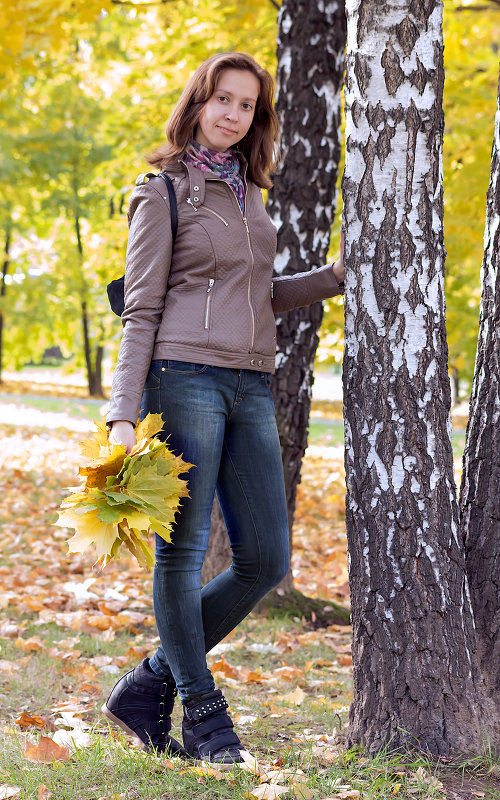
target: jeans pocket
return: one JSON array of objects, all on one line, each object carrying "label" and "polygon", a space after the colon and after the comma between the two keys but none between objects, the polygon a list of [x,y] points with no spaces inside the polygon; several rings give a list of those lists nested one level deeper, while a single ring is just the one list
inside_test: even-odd
[{"label": "jeans pocket", "polygon": [[202,373],[207,370],[207,365],[196,363],[173,360],[167,360],[165,363],[167,372],[171,372],[187,374],[197,374]]},{"label": "jeans pocket", "polygon": [[144,386],[144,390],[151,389],[157,389],[160,387],[161,379],[161,370],[163,362],[160,360],[153,360],[151,363],[150,368],[147,375]]}]

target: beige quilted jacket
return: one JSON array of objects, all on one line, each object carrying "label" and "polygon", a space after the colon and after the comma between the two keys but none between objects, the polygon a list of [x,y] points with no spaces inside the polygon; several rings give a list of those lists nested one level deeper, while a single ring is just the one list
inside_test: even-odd
[{"label": "beige quilted jacket", "polygon": [[128,420],[135,424],[138,416],[143,387],[152,359],[171,359],[224,367],[273,372],[275,367],[275,313],[306,305],[339,293],[339,286],[330,265],[293,276],[272,277],[276,247],[276,231],[265,210],[259,188],[249,181],[247,188],[245,211],[243,215],[232,188],[216,176],[180,162],[167,170],[173,181],[178,205],[178,231],[173,250],[168,196],[164,181],[157,177],[142,180],[133,193],[129,209],[129,235],[125,274],[125,308],[122,318],[124,329],[115,372],[107,421]]}]

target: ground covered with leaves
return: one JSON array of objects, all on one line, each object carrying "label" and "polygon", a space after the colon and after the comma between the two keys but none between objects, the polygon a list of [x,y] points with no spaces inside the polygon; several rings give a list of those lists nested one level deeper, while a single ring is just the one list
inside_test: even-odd
[{"label": "ground covered with leaves", "polygon": [[[495,798],[495,767],[487,756],[463,766],[461,773],[451,765],[381,756],[373,761],[356,750],[345,750],[344,739],[351,692],[350,627],[337,624],[320,629],[312,618],[251,616],[208,656],[217,684],[228,698],[234,723],[249,753],[242,767],[226,772],[144,753],[108,724],[98,710],[118,677],[155,649],[158,642],[151,600],[151,573],[141,570],[130,556],[95,572],[92,553],[68,555],[69,532],[52,524],[66,488],[74,484],[82,435],[65,428],[50,429],[50,412],[44,411],[47,426],[0,425],[1,447],[0,500],[0,799],[109,800],[121,799],[176,800],[183,798],[311,798],[316,800],[354,798]],[[298,500],[294,563],[296,586],[307,594],[348,605],[342,449],[333,430],[333,442],[320,435],[309,449]],[[173,734],[179,736],[181,709],[176,705]]]}]

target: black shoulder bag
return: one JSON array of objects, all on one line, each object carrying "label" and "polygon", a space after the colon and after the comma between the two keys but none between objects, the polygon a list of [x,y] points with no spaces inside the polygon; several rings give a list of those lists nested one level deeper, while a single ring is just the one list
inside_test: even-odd
[{"label": "black shoulder bag", "polygon": [[[107,293],[111,309],[117,316],[121,316],[124,310],[124,281],[125,275],[110,282],[107,286]],[[175,241],[178,224],[178,214],[176,197],[173,185],[169,176],[166,173],[162,172],[151,177],[161,177],[165,182],[168,191],[170,206],[170,210],[172,233],[172,245]]]}]

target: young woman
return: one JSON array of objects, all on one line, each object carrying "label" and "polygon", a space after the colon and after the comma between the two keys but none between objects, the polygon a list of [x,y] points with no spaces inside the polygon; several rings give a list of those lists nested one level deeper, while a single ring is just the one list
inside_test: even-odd
[{"label": "young woman", "polygon": [[[277,234],[265,211],[260,189],[271,186],[268,174],[277,150],[278,123],[273,104],[273,78],[245,53],[216,54],[200,66],[185,89],[167,124],[167,142],[147,159],[155,167],[167,172],[174,184],[180,221],[173,248],[168,195],[162,177],[142,180],[132,196],[129,213],[130,231],[126,261],[124,327],[107,419],[111,441],[133,448],[137,414],[162,413],[170,447],[194,465],[188,474],[189,498],[183,501],[175,522],[172,545],[157,536],[153,592],[155,613],[161,644],[155,654],[123,677],[114,688],[102,711],[146,748],[179,753],[225,765],[240,761],[241,744],[233,729],[223,694],[215,688],[205,654],[224,638],[285,575],[289,566],[287,513],[280,449],[269,382],[275,363],[275,314],[338,294],[344,277],[342,259],[311,272],[272,279]],[[216,490],[225,519],[232,550],[232,566],[202,588],[201,570],[209,539],[210,515]],[[169,735],[174,698],[178,691],[184,707],[183,746]]]}]

